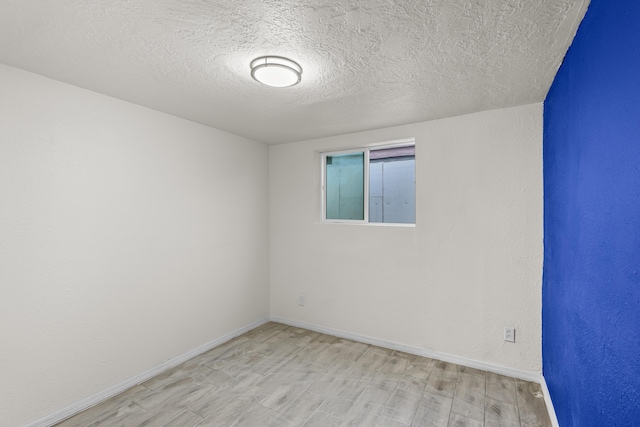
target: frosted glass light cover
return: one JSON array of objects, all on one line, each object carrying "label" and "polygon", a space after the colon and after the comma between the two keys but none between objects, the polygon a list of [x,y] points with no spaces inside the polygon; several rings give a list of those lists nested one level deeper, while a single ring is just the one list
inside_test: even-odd
[{"label": "frosted glass light cover", "polygon": [[266,85],[274,87],[285,87],[292,86],[299,83],[301,79],[302,68],[295,62],[283,57],[271,56],[255,58],[251,63],[251,75],[257,81]]}]

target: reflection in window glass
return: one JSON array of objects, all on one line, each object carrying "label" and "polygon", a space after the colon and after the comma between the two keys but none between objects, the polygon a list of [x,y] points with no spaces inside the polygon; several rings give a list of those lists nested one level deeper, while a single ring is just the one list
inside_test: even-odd
[{"label": "reflection in window glass", "polygon": [[415,223],[415,146],[403,147],[370,151],[369,184],[369,222],[386,223],[406,223],[411,224]]},{"label": "reflection in window glass", "polygon": [[326,219],[351,220],[364,220],[364,152],[356,153],[326,156]]}]

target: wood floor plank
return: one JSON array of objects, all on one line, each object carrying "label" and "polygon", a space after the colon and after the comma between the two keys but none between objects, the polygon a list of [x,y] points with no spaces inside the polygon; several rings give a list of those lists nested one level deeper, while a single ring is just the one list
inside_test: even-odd
[{"label": "wood floor plank", "polygon": [[258,343],[262,343],[268,340],[275,335],[282,332],[287,330],[290,327],[274,322],[268,322],[261,326],[252,330],[247,333],[243,335],[250,339],[253,342]]},{"label": "wood floor plank", "polygon": [[226,399],[222,398],[219,400],[218,404],[208,408],[202,415],[206,415],[200,425],[213,426],[231,426],[246,412],[259,404],[253,403],[252,400],[244,397],[231,397]]},{"label": "wood floor plank", "polygon": [[374,404],[370,402],[362,401],[356,401],[354,404],[343,418],[343,422],[339,425],[342,427],[369,426],[375,424],[383,408],[382,406]]},{"label": "wood floor plank", "polygon": [[517,404],[516,391],[516,386],[514,378],[512,378],[493,373],[486,373],[486,394],[487,398],[501,401],[512,404]]},{"label": "wood floor plank", "polygon": [[452,378],[457,379],[459,372],[462,367],[459,365],[443,361],[436,361],[433,369],[431,375],[441,378]]},{"label": "wood floor plank", "polygon": [[[144,387],[139,385],[129,389],[115,397],[90,408],[57,424],[58,427],[66,427],[85,426],[94,422],[105,419],[113,414],[122,413],[124,407],[128,408],[133,402],[131,397],[149,390]],[[128,411],[127,409],[123,411]]]},{"label": "wood floor plank", "polygon": [[416,356],[411,359],[411,362],[407,369],[406,374],[407,375],[420,379],[427,379],[431,374],[436,362],[434,359]]},{"label": "wood floor plank", "polygon": [[[343,420],[346,415],[354,404],[357,399],[347,399],[339,397],[334,396],[326,397],[321,405],[313,415],[317,416],[316,412],[317,413],[321,413],[325,416],[334,417],[340,420]],[[341,424],[341,421],[337,424]]]},{"label": "wood floor plank", "polygon": [[484,421],[485,403],[485,377],[483,376],[460,372],[456,385],[452,409],[452,412],[462,416],[480,421]]},{"label": "wood floor plank", "polygon": [[551,424],[544,424],[532,423],[524,421],[521,420],[520,427],[545,427],[553,425]]},{"label": "wood floor plank", "polygon": [[139,406],[148,411],[157,411],[158,409],[171,407],[175,406],[192,397],[207,390],[207,386],[193,383],[192,379],[182,379],[155,390],[149,390],[133,397],[132,400]]},{"label": "wood floor plank", "polygon": [[291,404],[279,411],[279,416],[275,421],[276,424],[282,427],[297,427],[302,426],[321,405],[324,401],[326,397],[306,391],[298,396]]},{"label": "wood floor plank", "polygon": [[279,411],[283,409],[296,399],[301,394],[305,391],[305,389],[295,385],[288,384],[286,385],[281,385],[274,388],[264,399],[260,401],[260,404],[265,407],[275,411]]},{"label": "wood floor plank", "polygon": [[486,420],[485,421],[485,427],[521,427],[521,424],[518,422],[506,420],[488,419]]},{"label": "wood floor plank", "polygon": [[287,330],[282,332],[281,335],[285,338],[287,342],[291,343],[300,347],[304,347],[319,337],[321,334],[311,331],[300,328],[296,328],[292,327]]},{"label": "wood floor plank", "polygon": [[309,427],[356,426],[373,427],[442,426],[489,427],[494,426],[549,427],[548,416],[539,385],[471,368],[382,348],[275,323],[269,322],[155,377],[138,386],[62,422],[57,427],[93,426],[108,427],[170,426],[227,427],[259,426],[264,427]]},{"label": "wood floor plank", "polygon": [[453,399],[439,395],[425,392],[412,422],[411,427],[447,427],[449,419]]},{"label": "wood floor plank", "polygon": [[256,405],[247,411],[243,411],[238,417],[235,423],[230,426],[235,427],[255,427],[259,426],[270,427],[276,427],[274,420],[279,416],[276,412],[270,409],[260,405]]},{"label": "wood floor plank", "polygon": [[540,426],[551,426],[551,422],[548,413],[544,400],[541,387],[539,384],[516,379],[516,392],[521,421]]},{"label": "wood floor plank", "polygon": [[329,345],[313,362],[328,367],[330,372],[336,372],[352,367],[359,358],[368,350],[369,346],[365,344],[352,342],[347,340],[342,339]]},{"label": "wood floor plank", "polygon": [[303,427],[338,427],[342,424],[343,420],[342,416],[337,416],[326,412],[320,408],[319,408],[311,415],[303,425]]},{"label": "wood floor plank", "polygon": [[292,344],[278,344],[276,348],[270,353],[261,358],[251,365],[251,371],[264,375],[265,375],[277,369],[286,363],[290,359],[294,357],[296,352],[300,350],[299,347]]},{"label": "wood floor plank", "polygon": [[485,411],[485,404],[484,395],[477,394],[472,392],[468,392],[460,395],[456,394],[453,399],[452,412],[462,416],[480,421],[484,421]]},{"label": "wood floor plank", "polygon": [[202,362],[206,363],[213,360],[222,354],[237,346],[247,343],[251,343],[253,342],[250,337],[245,334],[241,336],[237,337],[210,350],[200,355],[199,358]]},{"label": "wood floor plank", "polygon": [[[247,389],[253,387],[257,383],[264,379],[264,376],[249,370],[246,370],[242,372],[233,376],[228,380],[226,384],[230,386],[229,389],[235,392],[241,392]],[[214,384],[219,388],[223,388],[225,385],[219,385],[216,381]]]},{"label": "wood floor plank", "polygon": [[384,406],[391,397],[397,386],[395,381],[388,380],[384,380],[373,381],[366,385],[365,388],[359,398],[364,401],[380,406]]},{"label": "wood floor plank", "polygon": [[457,378],[443,378],[434,376],[436,373],[432,373],[428,380],[425,390],[427,392],[449,398],[453,398],[457,381]]},{"label": "wood floor plank", "polygon": [[[314,393],[327,397],[333,396],[340,391],[344,392],[348,392],[358,380],[352,380],[347,377],[349,376],[331,375],[325,375],[320,378],[310,386],[307,390]],[[362,392],[367,384],[362,381]]]},{"label": "wood floor plank", "polygon": [[386,374],[395,374],[403,377],[405,373],[411,364],[412,360],[412,356],[406,353],[394,351],[385,361],[384,364],[380,367],[379,372]]},{"label": "wood floor plank", "polygon": [[459,373],[463,374],[462,373],[470,375],[474,375],[482,377],[486,377],[487,372],[485,371],[469,367],[464,366],[460,366],[459,369]]},{"label": "wood floor plank", "polygon": [[224,405],[228,404],[230,399],[231,393],[222,393],[217,389],[203,389],[198,395],[194,395],[187,401],[182,402],[188,409],[204,418],[215,413]]},{"label": "wood floor plank", "polygon": [[411,423],[416,413],[423,396],[421,392],[420,394],[413,393],[401,388],[396,388],[390,398],[387,402],[381,415],[408,425]]},{"label": "wood floor plank", "polygon": [[412,393],[421,395],[425,391],[428,380],[419,379],[408,375],[399,378],[397,382],[397,388],[407,391]]},{"label": "wood floor plank", "polygon": [[375,427],[407,427],[407,424],[402,423],[392,419],[384,417],[385,416],[381,416],[376,420]]},{"label": "wood floor plank", "polygon": [[513,423],[520,424],[519,412],[517,406],[504,402],[487,398],[485,404],[485,425],[487,422],[498,423]]},{"label": "wood floor plank", "polygon": [[156,414],[139,423],[135,423],[139,427],[165,427],[174,426],[191,427],[200,424],[203,420],[203,418],[196,414],[183,408],[178,407],[174,408],[171,408]]},{"label": "wood floor plank", "polygon": [[[316,359],[325,352],[328,347],[333,343],[325,338],[323,335],[322,337],[313,341],[309,344],[298,351],[290,361],[306,364],[312,363],[325,369],[327,365],[322,363],[317,363]],[[333,342],[337,341],[337,338],[333,337]]]},{"label": "wood floor plank", "polygon": [[452,412],[448,423],[448,427],[484,427],[484,422],[482,421],[466,417]]},{"label": "wood floor plank", "polygon": [[116,408],[110,408],[96,412],[88,412],[81,417],[76,416],[62,422],[58,426],[70,427],[108,425],[120,424],[124,426],[130,425],[129,421],[133,415],[137,415],[141,417],[146,417],[146,411],[142,408],[132,402],[123,402]]},{"label": "wood floor plank", "polygon": [[354,374],[363,379],[372,379],[378,371],[384,364],[386,360],[390,357],[393,352],[392,350],[383,349],[378,347],[369,347],[366,351],[356,362],[355,367]]}]

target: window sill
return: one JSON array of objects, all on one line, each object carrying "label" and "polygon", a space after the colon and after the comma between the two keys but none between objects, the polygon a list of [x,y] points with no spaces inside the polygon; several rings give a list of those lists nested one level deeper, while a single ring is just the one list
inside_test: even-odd
[{"label": "window sill", "polygon": [[417,224],[397,223],[371,223],[359,222],[353,221],[355,222],[339,221],[317,221],[314,223],[323,225],[327,224],[334,225],[343,225],[360,226],[383,227],[388,227],[409,228],[415,228]]}]

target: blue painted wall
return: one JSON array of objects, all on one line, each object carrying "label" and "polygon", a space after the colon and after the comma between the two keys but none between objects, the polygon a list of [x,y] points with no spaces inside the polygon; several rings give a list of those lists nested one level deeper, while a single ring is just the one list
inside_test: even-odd
[{"label": "blue painted wall", "polygon": [[561,426],[640,426],[640,0],[593,0],[547,97],[544,109],[544,194],[545,247],[543,289],[543,370]]}]

